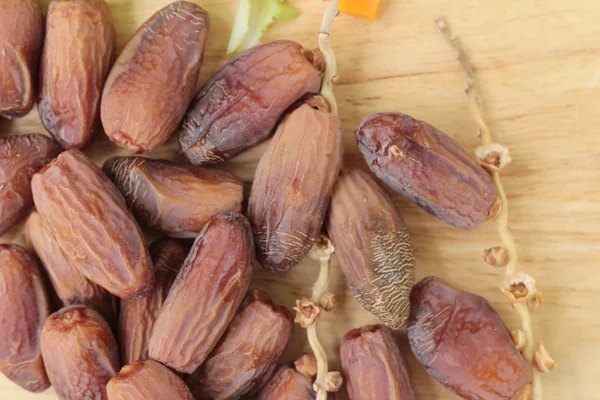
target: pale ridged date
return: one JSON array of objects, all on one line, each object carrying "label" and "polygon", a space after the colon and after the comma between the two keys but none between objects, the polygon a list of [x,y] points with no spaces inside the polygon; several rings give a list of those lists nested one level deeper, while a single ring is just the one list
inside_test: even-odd
[{"label": "pale ridged date", "polygon": [[0,249],[0,371],[10,379],[24,388],[33,392],[41,392],[50,386],[44,367],[40,346],[40,335],[43,324],[50,311],[48,298],[39,269],[34,259],[19,245],[1,244]]},{"label": "pale ridged date", "polygon": [[294,364],[281,366],[274,374],[255,399],[258,400],[315,400],[316,394],[312,388],[313,384],[311,380],[296,369]]},{"label": "pale ridged date", "polygon": [[40,65],[40,95],[38,107],[41,119],[45,127],[53,136],[59,145],[64,149],[75,148],[82,149],[88,146],[100,121],[100,100],[103,87],[116,53],[116,35],[109,9],[104,0],[55,0],[50,3],[46,20],[46,37]]},{"label": "pale ridged date", "polygon": [[41,341],[41,346],[47,372],[54,389],[61,400],[107,400],[106,385],[111,378],[116,375],[120,367],[117,343],[106,321],[93,309],[80,305],[74,305],[62,309],[48,317],[42,330]]},{"label": "pale ridged date", "polygon": [[43,33],[44,29],[42,12],[39,0],[1,0],[0,6],[0,117],[11,118],[24,116],[32,109],[35,98],[35,91],[39,56],[43,42]]},{"label": "pale ridged date", "polygon": [[182,264],[187,254],[188,248],[178,240],[165,238],[155,241],[150,247],[150,252],[153,260],[155,275],[155,284],[153,290],[147,295],[141,298],[122,300],[120,304],[119,339],[121,351],[121,359],[124,364],[131,364],[136,361],[148,359],[148,342],[156,319]]},{"label": "pale ridged date", "polygon": [[58,158],[34,175],[32,182],[33,197],[37,209],[52,230],[53,235],[64,254],[86,278],[99,285],[119,297],[126,298],[142,296],[153,288],[153,276],[151,262],[146,244],[141,231],[118,189],[114,185],[91,160],[78,150],[72,149],[62,153]]},{"label": "pale ridged date", "polygon": [[241,212],[243,199],[243,181],[231,174],[213,169],[173,163],[169,161],[149,159],[141,157],[113,157],[105,162],[103,170],[121,191],[134,215],[141,224],[173,237],[195,238],[209,218],[221,211]]},{"label": "pale ridged date", "polygon": [[274,371],[274,367],[284,352],[291,338],[293,325],[293,315],[289,310],[274,303],[268,294],[260,290],[253,290],[246,298],[240,309],[219,344],[197,371],[186,380],[192,392],[196,398],[208,400],[222,400],[239,399],[251,392],[256,392],[261,389],[260,384],[266,382]]},{"label": "pale ridged date", "polygon": [[119,373],[108,382],[107,386],[108,400],[194,400],[194,398],[184,382],[174,373],[159,363],[151,360],[139,361],[131,365],[127,365],[121,369]]},{"label": "pale ridged date", "polygon": [[147,152],[163,144],[173,133],[184,114],[194,94],[204,54],[204,50],[209,28],[209,16],[198,6],[192,2],[176,1],[156,13],[145,23],[138,30],[126,45],[116,61],[107,79],[102,96],[101,113],[102,124],[109,138],[116,144],[134,153]]},{"label": "pale ridged date", "polygon": [[370,325],[349,331],[343,338],[340,351],[342,367],[344,372],[346,386],[350,400],[417,400],[419,396],[411,379],[407,364],[394,338],[390,329],[380,325]]},{"label": "pale ridged date", "polygon": [[37,211],[33,211],[27,221],[26,226],[26,234],[28,243],[32,246],[42,263],[55,291],[63,306],[78,304],[86,305],[98,311],[107,321],[112,326],[116,326],[116,308],[117,304],[115,298],[104,289],[85,278],[69,260],[64,254],[58,245],[49,226]]},{"label": "pale ridged date", "polygon": [[484,399],[489,400],[510,399],[531,380],[531,371],[528,363],[516,348],[506,327],[498,314],[484,298],[471,293],[456,289],[438,278],[427,277],[414,286],[411,296],[411,313],[407,331],[412,351],[431,376],[448,388],[465,399],[474,400]]},{"label": "pale ridged date", "polygon": [[186,158],[194,165],[217,163],[227,160],[267,139],[282,113],[297,100],[307,93],[318,93],[321,83],[320,74],[324,67],[323,55],[318,51],[311,51],[292,41],[275,41],[251,48],[241,53],[223,66],[195,97],[183,120],[179,136],[180,147]]},{"label": "pale ridged date", "polygon": [[252,235],[248,221],[241,214],[230,212],[223,212],[214,216],[208,221],[196,240],[177,277],[155,323],[149,344],[149,356],[154,359],[182,373],[193,373],[208,356],[229,325],[242,301],[248,287],[255,259]]},{"label": "pale ridged date", "polygon": [[[248,215],[253,231],[257,248],[257,259],[265,269],[273,271],[285,271],[296,265],[308,252],[320,233],[335,181],[341,167],[343,151],[343,136],[339,118],[323,110],[305,103],[290,113],[280,125],[266,152],[262,156],[257,168],[248,204]],[[313,104],[321,98],[311,98]]]},{"label": "pale ridged date", "polygon": [[410,291],[415,280],[415,259],[408,231],[400,214],[390,198],[368,173],[358,170],[343,171],[335,185],[327,221],[327,230],[334,246],[348,285],[352,293],[362,306],[375,315],[385,324],[393,328],[401,327],[407,320],[409,313],[409,301]]},{"label": "pale ridged date", "polygon": [[461,147],[452,139],[431,125],[400,113],[382,113],[372,115],[363,120],[356,134],[359,148],[375,175],[393,189],[405,196],[431,214],[444,221],[457,227],[465,229],[475,228],[497,213],[497,188],[491,176],[484,169],[469,158]]},{"label": "pale ridged date", "polygon": [[0,235],[22,219],[33,203],[31,187],[31,181],[34,173],[40,169],[60,153],[60,149],[49,137],[39,134],[27,134],[23,135],[14,135],[0,139]]}]

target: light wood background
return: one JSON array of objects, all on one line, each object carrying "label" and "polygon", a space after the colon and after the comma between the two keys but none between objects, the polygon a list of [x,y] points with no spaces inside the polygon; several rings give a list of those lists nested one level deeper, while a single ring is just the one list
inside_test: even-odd
[{"label": "light wood background", "polygon": [[[545,399],[600,399],[600,307],[595,303],[600,300],[600,165],[600,88],[600,3],[596,0],[525,0],[517,1],[473,0],[387,0],[380,21],[370,22],[343,15],[336,20],[331,38],[338,58],[340,78],[336,88],[346,139],[346,164],[364,167],[354,142],[354,131],[362,117],[378,111],[400,111],[429,122],[454,138],[471,153],[478,143],[464,94],[464,77],[454,55],[435,28],[433,20],[443,14],[464,43],[476,67],[491,130],[496,140],[510,147],[514,162],[503,175],[510,203],[510,217],[520,256],[520,267],[535,277],[546,301],[534,314],[534,330],[558,362],[558,368],[543,379]],[[418,278],[434,274],[459,287],[486,296],[512,328],[518,320],[498,288],[502,273],[482,263],[482,249],[500,244],[493,222],[467,233],[442,224],[402,198],[395,196],[412,235],[417,257]],[[376,320],[364,311],[346,290],[338,264],[334,261],[332,283],[341,304],[334,312],[321,318],[319,332],[335,369],[339,367],[339,340],[347,330]],[[206,81],[226,60],[225,51],[237,3],[233,0],[194,0],[210,13],[212,27],[200,84]],[[316,264],[307,259],[288,273],[276,276],[257,269],[253,285],[266,289],[279,301],[291,307],[296,297],[307,295],[318,270]],[[300,18],[273,26],[264,39],[290,38],[313,48],[325,4],[319,0],[289,0],[300,12]],[[143,21],[169,2],[165,0],[109,0],[121,47]],[[403,333],[398,335],[423,400],[456,398],[429,377],[412,356]],[[222,166],[250,182],[263,145]],[[12,122],[0,121],[1,135],[44,131],[35,109],[28,117]],[[29,395],[2,376],[0,380],[0,399],[52,399],[52,389],[40,395]],[[100,132],[88,154],[99,162],[118,151]],[[309,350],[303,331],[296,329],[287,360]],[[175,157],[173,142],[153,154],[158,157]],[[4,236],[3,241],[21,241],[18,227]]]}]

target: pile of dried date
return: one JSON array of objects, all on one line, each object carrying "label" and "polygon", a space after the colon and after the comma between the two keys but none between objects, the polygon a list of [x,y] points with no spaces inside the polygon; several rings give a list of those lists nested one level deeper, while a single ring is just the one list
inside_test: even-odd
[{"label": "pile of dried date", "polygon": [[[353,296],[384,324],[353,329],[340,341],[344,383],[352,400],[417,399],[418,393],[391,330],[406,326],[412,352],[434,378],[465,399],[519,399],[531,380],[531,370],[496,311],[482,297],[454,288],[436,277],[428,277],[415,285],[415,261],[408,231],[398,209],[373,175],[358,169],[342,170],[343,145],[341,124],[326,96],[320,95],[327,57],[319,50],[309,50],[290,40],[262,44],[234,56],[194,95],[210,26],[208,14],[193,3],[179,1],[166,6],[141,26],[116,58],[116,36],[109,8],[103,0],[52,0],[44,23],[39,0],[0,0],[0,117],[11,118],[28,114],[36,99],[41,120],[51,136],[36,134],[5,136],[0,139],[0,234],[25,220],[26,241],[35,254],[14,243],[0,246],[0,371],[27,390],[39,393],[52,385],[60,399],[315,399],[320,390],[314,383],[319,361],[307,354],[292,364],[278,364],[292,337],[294,314],[261,290],[248,290],[255,260],[268,271],[286,271],[298,264],[310,251],[325,225]],[[397,112],[367,116],[356,131],[359,149],[376,177],[438,218],[459,228],[472,229],[496,215],[498,192],[491,176],[446,135],[428,124]],[[151,152],[177,132],[181,152],[189,164],[135,156],[109,158],[101,169],[81,151],[91,145],[100,125],[113,143],[134,153]],[[205,165],[224,162],[267,139],[275,133],[258,165],[244,216],[243,181],[237,177]],[[164,236],[148,246],[143,227]]]}]

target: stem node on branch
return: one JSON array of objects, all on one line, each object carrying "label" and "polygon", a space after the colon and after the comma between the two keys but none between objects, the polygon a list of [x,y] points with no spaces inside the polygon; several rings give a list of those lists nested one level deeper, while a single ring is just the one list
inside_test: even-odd
[{"label": "stem node on branch", "polygon": [[549,354],[543,345],[542,341],[539,341],[535,351],[534,358],[536,366],[541,372],[546,373],[550,372],[554,368],[556,364],[553,358]]},{"label": "stem node on branch", "polygon": [[490,265],[494,267],[505,267],[508,263],[508,252],[504,247],[498,246],[497,247],[489,248],[484,250],[484,261]]}]

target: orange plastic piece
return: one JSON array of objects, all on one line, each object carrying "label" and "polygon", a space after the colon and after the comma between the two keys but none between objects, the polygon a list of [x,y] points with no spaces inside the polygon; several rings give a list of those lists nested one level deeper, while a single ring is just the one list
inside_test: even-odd
[{"label": "orange plastic piece", "polygon": [[338,8],[341,13],[344,13],[371,20],[376,20],[379,18],[382,0],[339,0]]}]

